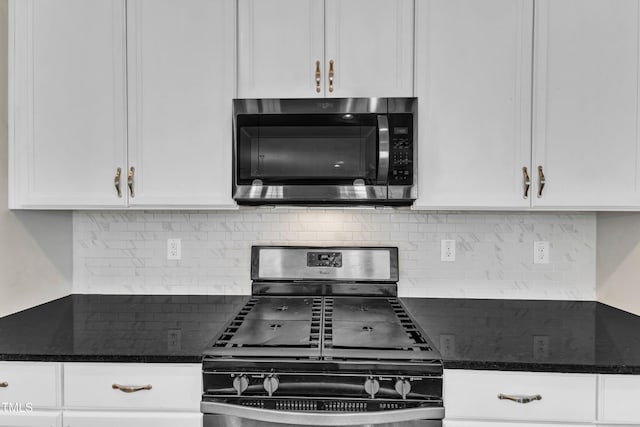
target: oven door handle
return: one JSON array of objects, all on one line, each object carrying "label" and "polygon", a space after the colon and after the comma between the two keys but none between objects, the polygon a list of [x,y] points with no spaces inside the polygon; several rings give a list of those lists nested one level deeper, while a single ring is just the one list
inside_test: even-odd
[{"label": "oven door handle", "polygon": [[377,115],[379,141],[378,162],[378,171],[377,180],[378,184],[385,184],[389,181],[387,177],[389,170],[390,142],[389,127],[387,115]]},{"label": "oven door handle", "polygon": [[201,412],[207,414],[224,415],[264,422],[268,422],[295,425],[320,426],[353,426],[367,424],[379,424],[420,420],[443,420],[445,412],[443,407],[415,408],[373,412],[331,413],[271,410],[225,403],[205,401],[201,403]]}]

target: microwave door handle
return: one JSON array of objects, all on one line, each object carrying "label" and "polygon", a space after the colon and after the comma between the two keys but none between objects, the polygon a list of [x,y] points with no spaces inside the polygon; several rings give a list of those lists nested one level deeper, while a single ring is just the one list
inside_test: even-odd
[{"label": "microwave door handle", "polygon": [[377,115],[379,141],[378,164],[378,171],[377,182],[382,185],[388,181],[387,177],[389,169],[390,141],[388,119],[386,115]]}]

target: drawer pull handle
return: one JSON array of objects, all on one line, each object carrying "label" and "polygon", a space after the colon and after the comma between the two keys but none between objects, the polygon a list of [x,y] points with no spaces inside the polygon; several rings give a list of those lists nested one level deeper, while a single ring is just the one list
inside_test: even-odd
[{"label": "drawer pull handle", "polygon": [[153,386],[149,384],[144,386],[125,386],[117,384],[113,384],[111,389],[118,390],[119,390],[126,393],[131,393],[140,391],[145,390],[151,390]]},{"label": "drawer pull handle", "polygon": [[512,395],[498,394],[498,399],[505,400],[510,400],[517,403],[526,404],[537,400],[541,400],[543,396],[539,395],[523,396],[516,395]]},{"label": "drawer pull handle", "polygon": [[0,382],[0,388],[7,388],[9,386],[8,382]]}]

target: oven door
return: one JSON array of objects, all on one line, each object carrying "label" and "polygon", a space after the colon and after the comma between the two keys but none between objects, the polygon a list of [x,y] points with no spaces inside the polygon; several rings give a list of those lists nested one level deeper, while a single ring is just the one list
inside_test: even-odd
[{"label": "oven door", "polygon": [[[225,415],[204,414],[204,427],[290,427],[293,425],[304,425],[297,422],[292,423],[294,424],[277,422],[278,423],[265,422]],[[442,427],[442,420],[425,420],[403,421],[384,423],[375,423],[375,415],[371,415],[372,422],[366,424],[350,425],[356,427]],[[338,423],[328,424],[316,424],[317,427],[324,426],[347,426],[340,421]],[[298,416],[298,421],[306,417],[306,414],[300,413]]]},{"label": "oven door", "polygon": [[374,113],[349,113],[337,112],[272,114],[235,114],[234,163],[234,198],[238,203],[251,204],[267,203],[342,202],[376,200],[386,200],[389,168],[389,128],[387,114]]},{"label": "oven door", "polygon": [[371,412],[327,413],[296,411],[277,411],[212,402],[201,402],[201,409],[204,414],[204,427],[277,427],[308,426],[312,427],[329,426],[341,426],[362,427],[366,426],[387,427],[442,427],[442,420],[444,416],[444,408],[419,408]]}]

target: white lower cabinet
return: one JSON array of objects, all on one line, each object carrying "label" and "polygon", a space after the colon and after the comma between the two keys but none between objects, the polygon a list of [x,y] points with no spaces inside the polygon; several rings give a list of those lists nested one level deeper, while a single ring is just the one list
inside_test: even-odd
[{"label": "white lower cabinet", "polygon": [[183,413],[161,412],[144,413],[136,412],[103,412],[65,411],[63,416],[64,418],[63,427],[110,427],[114,426],[121,427],[200,427],[202,424],[202,414],[198,413]]},{"label": "white lower cabinet", "polygon": [[62,423],[62,414],[59,409],[61,400],[61,365],[57,363],[27,362],[0,362],[0,427],[60,427]]},{"label": "white lower cabinet", "polygon": [[589,425],[595,421],[596,413],[596,375],[584,374],[482,371],[446,370],[444,376],[444,401],[448,426],[453,427],[496,425],[513,426],[532,426],[541,422],[546,425],[581,424]]},{"label": "white lower cabinet", "polygon": [[636,426],[640,425],[640,410],[637,403],[640,402],[640,376],[634,375],[600,375],[598,385],[598,426],[615,425],[631,425]]}]

